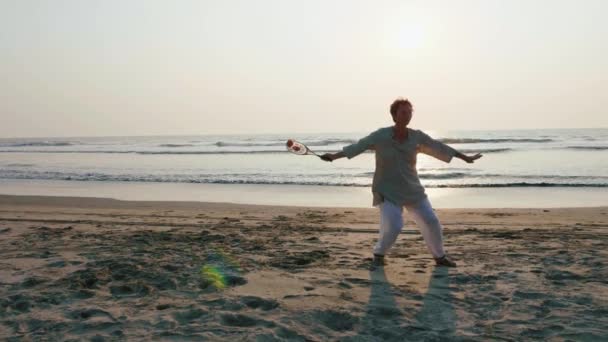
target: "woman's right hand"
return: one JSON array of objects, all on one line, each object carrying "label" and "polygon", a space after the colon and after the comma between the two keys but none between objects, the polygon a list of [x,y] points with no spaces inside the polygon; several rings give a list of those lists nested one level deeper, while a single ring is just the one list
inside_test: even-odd
[{"label": "woman's right hand", "polygon": [[334,159],[334,155],[331,153],[325,153],[324,155],[320,156],[321,159],[325,161],[332,162]]}]

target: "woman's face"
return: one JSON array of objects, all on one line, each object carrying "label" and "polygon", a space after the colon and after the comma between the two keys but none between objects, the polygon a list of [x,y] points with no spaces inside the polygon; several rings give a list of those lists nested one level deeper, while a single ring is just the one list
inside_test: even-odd
[{"label": "woman's face", "polygon": [[407,126],[412,118],[412,114],[413,110],[411,106],[406,105],[403,105],[399,106],[397,111],[393,118],[394,121],[396,126]]}]

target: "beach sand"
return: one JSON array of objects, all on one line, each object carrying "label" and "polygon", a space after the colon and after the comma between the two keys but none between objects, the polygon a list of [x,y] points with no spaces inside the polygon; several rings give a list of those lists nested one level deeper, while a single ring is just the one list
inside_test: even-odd
[{"label": "beach sand", "polygon": [[388,256],[388,266],[370,268],[370,251],[377,238],[377,209],[281,207],[191,202],[133,202],[90,198],[56,197],[0,196],[0,340],[217,340],[292,341],[473,340],[608,340],[608,207],[559,209],[442,209],[436,211],[443,224],[446,250],[459,263],[457,268],[436,268],[415,225],[408,218],[404,231]]}]

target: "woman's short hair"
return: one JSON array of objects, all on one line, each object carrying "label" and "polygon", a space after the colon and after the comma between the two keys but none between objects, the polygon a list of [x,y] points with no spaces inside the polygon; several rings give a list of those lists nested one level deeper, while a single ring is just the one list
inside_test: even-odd
[{"label": "woman's short hair", "polygon": [[398,98],[391,104],[390,108],[390,112],[393,117],[397,112],[400,106],[405,105],[410,106],[408,107],[412,108],[412,104],[411,103],[408,99],[404,98]]}]

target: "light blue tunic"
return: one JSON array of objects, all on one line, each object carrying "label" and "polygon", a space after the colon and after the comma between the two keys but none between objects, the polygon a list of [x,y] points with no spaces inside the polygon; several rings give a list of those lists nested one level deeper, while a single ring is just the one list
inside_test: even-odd
[{"label": "light blue tunic", "polygon": [[355,143],[344,147],[343,152],[347,158],[351,159],[368,149],[374,149],[376,164],[372,185],[373,199],[373,205],[377,206],[385,200],[401,206],[418,202],[426,197],[425,191],[419,180],[416,168],[417,153],[422,152],[445,162],[449,163],[457,151],[445,144],[432,138],[420,130],[407,128],[408,138],[401,143],[393,138],[393,126],[378,129]]}]

